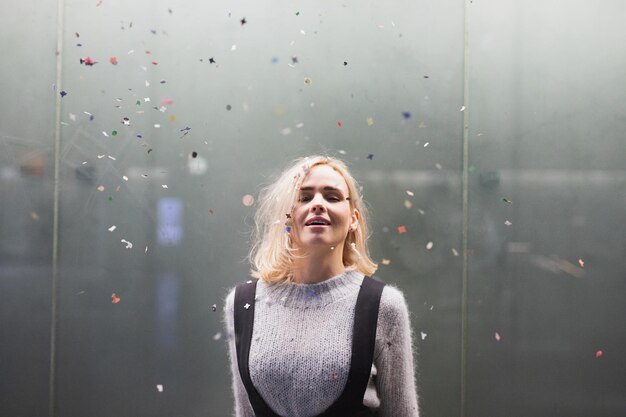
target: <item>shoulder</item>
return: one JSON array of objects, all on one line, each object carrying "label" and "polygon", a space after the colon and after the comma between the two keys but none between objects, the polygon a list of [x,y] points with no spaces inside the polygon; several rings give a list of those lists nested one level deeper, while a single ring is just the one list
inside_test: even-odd
[{"label": "shoulder", "polygon": [[226,294],[224,298],[224,312],[228,313],[233,311],[234,307],[235,297],[236,290],[238,286],[243,285],[249,284],[256,280],[256,278],[251,278],[251,279],[239,283],[231,288],[227,289]]},{"label": "shoulder", "polygon": [[383,290],[381,297],[379,309],[379,324],[385,329],[390,332],[398,326],[404,324],[408,319],[410,314],[404,293],[397,286],[390,284],[386,284]]}]

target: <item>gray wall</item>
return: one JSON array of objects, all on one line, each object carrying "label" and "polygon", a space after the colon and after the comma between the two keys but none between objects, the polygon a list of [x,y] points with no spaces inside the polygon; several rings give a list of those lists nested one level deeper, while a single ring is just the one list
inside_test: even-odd
[{"label": "gray wall", "polygon": [[[232,414],[232,395],[220,314],[227,289],[248,278],[247,252],[254,208],[242,204],[243,195],[256,195],[293,157],[322,152],[345,158],[360,181],[372,212],[372,258],[381,263],[377,276],[404,289],[415,334],[420,404],[423,416],[613,416],[626,414],[624,349],[626,218],[626,148],[623,143],[626,114],[624,35],[625,6],[619,1],[420,0],[319,2],[301,1],[145,1],[125,2],[68,0],[59,2],[12,1],[1,16],[2,92],[0,135],[0,416],[224,416]],[[88,56],[99,63],[89,67],[79,62]]]}]

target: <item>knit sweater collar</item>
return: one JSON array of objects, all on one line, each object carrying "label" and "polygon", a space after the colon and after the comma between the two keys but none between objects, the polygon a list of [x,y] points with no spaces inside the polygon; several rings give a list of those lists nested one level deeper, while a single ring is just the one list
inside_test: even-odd
[{"label": "knit sweater collar", "polygon": [[285,282],[269,284],[261,280],[259,281],[258,294],[260,300],[270,304],[279,304],[289,308],[320,308],[343,298],[350,294],[357,294],[364,277],[363,273],[356,271],[344,271],[343,273],[318,283],[309,284]]}]

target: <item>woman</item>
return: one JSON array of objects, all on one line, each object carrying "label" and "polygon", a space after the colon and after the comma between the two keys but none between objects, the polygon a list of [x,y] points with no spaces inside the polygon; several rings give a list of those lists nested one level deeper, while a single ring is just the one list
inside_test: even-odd
[{"label": "woman", "polygon": [[413,361],[413,337],[405,298],[399,289],[371,278],[377,267],[368,254],[366,212],[357,183],[341,160],[331,157],[314,156],[298,159],[282,173],[276,182],[262,190],[256,215],[256,231],[249,257],[253,266],[251,275],[258,279],[243,282],[229,292],[225,300],[224,317],[228,338],[236,417],[310,417],[314,416],[335,417],[371,416],[386,417],[418,417],[418,410]]}]

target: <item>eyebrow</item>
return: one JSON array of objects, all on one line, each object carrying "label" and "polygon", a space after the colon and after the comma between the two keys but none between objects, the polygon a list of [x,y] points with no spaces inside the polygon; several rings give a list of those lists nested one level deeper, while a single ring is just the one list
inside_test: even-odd
[{"label": "eyebrow", "polygon": [[[337,191],[343,194],[343,191],[338,188],[331,186],[326,186],[322,189],[325,190]],[[310,191],[314,190],[314,187],[310,186],[306,186],[308,187],[302,187],[301,186],[300,191]]]}]

